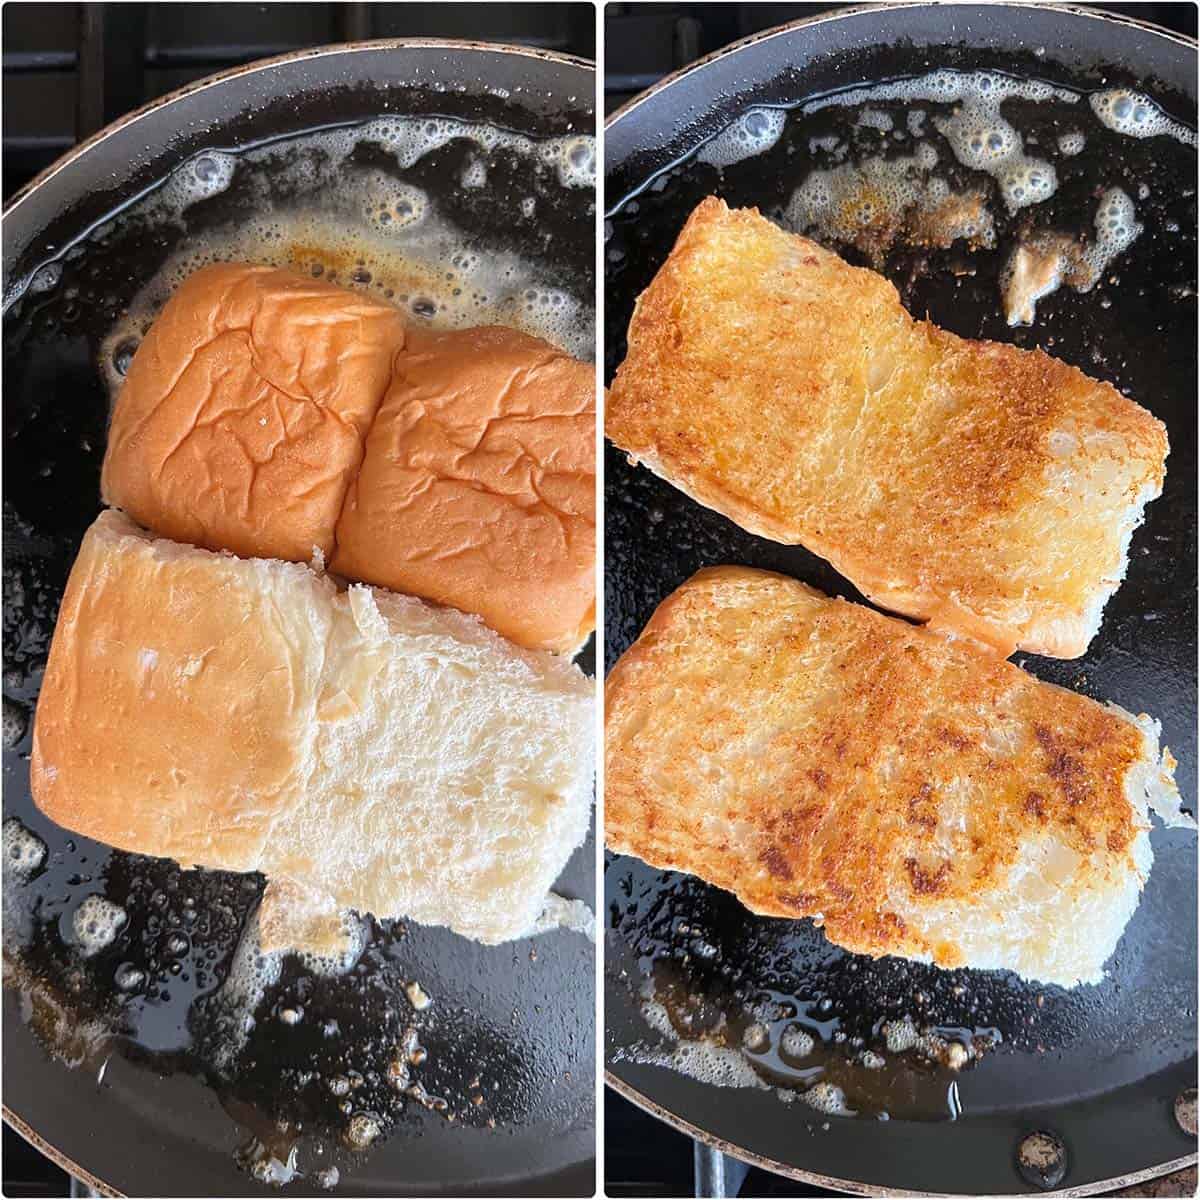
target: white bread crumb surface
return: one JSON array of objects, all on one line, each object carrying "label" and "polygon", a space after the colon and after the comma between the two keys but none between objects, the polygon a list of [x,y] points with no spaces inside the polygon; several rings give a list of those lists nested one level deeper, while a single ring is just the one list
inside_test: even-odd
[{"label": "white bread crumb surface", "polygon": [[[1097,852],[1090,863],[1056,837],[1032,835],[1022,841],[1021,849],[1003,887],[991,895],[981,894],[968,909],[952,905],[905,906],[901,895],[893,896],[898,911],[918,929],[932,936],[951,928],[970,966],[977,969],[1009,969],[1030,980],[1067,987],[1102,982],[1107,964],[1137,906],[1154,861],[1149,836],[1152,810],[1167,827],[1196,828],[1194,820],[1180,808],[1181,798],[1171,772],[1170,751],[1159,749],[1160,722],[1144,714],[1135,717],[1115,704],[1105,705],[1141,731],[1144,754],[1130,766],[1124,780],[1125,793],[1140,829],[1131,848],[1134,871],[1114,872],[1105,865],[1103,853]],[[1106,879],[1106,887],[1078,887],[1080,878]]]},{"label": "white bread crumb surface", "polygon": [[334,915],[348,909],[442,925],[488,944],[523,936],[535,925],[553,882],[590,825],[593,766],[593,682],[562,656],[516,648],[472,616],[360,585],[339,593],[333,581],[301,564],[232,557],[154,538],[111,509],[89,529],[66,591],[37,714],[30,779],[38,806],[62,825],[121,848],[217,869],[258,870],[305,895],[304,911],[286,916],[267,904],[268,941],[284,943],[307,923],[329,934]]}]

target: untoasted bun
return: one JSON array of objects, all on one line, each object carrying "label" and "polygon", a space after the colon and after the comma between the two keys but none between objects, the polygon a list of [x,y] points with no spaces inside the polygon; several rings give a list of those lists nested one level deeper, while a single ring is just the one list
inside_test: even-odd
[{"label": "untoasted bun", "polygon": [[752,210],[732,210],[710,197],[692,213],[666,263],[640,298],[629,329],[628,350],[606,405],[606,433],[619,447],[699,501],[762,537],[808,546],[881,606],[975,638],[1009,655],[1015,647],[1058,657],[1080,656],[1099,625],[1104,604],[1125,574],[1127,545],[1146,503],[1161,492],[1168,441],[1162,423],[1110,386],[1040,352],[965,340],[908,316],[891,284],[876,273],[852,267],[812,241],[786,233]]},{"label": "untoasted bun", "polygon": [[595,392],[593,368],[554,349],[546,342],[506,328],[486,327],[438,333],[410,333],[409,346],[396,360],[394,378],[368,437],[363,465],[350,488],[337,529],[337,552],[330,566],[340,574],[480,614],[491,627],[521,645],[573,653],[595,627]]},{"label": "untoasted bun", "polygon": [[[554,655],[514,648],[470,616],[358,585],[340,594],[331,580],[301,565],[220,555],[155,538],[108,510],[89,529],[68,582],[41,692],[34,731],[31,780],[35,802],[55,822],[119,848],[214,868],[256,871],[301,885],[306,911],[281,925],[328,925],[331,912],[347,908],[441,924],[487,943],[519,936],[534,926],[552,883],[588,826],[591,795],[591,684],[572,663]],[[330,896],[333,908],[311,898]]]},{"label": "untoasted bun", "polygon": [[102,497],[157,533],[184,542],[243,555],[307,562],[317,547],[327,558],[333,551],[334,527],[352,477],[361,460],[365,435],[390,379],[392,359],[405,340],[400,312],[357,293],[281,270],[241,264],[217,264],[192,274],[167,303],[135,354],[114,409],[102,477]]},{"label": "untoasted bun", "polygon": [[536,338],[501,327],[410,335],[408,348],[400,311],[355,293],[277,269],[222,263],[193,274],[166,305],[135,355],[114,411],[102,476],[103,497],[149,529],[178,541],[252,557],[308,562],[317,550],[339,574],[480,614],[490,626],[524,647],[574,653],[595,624],[595,405],[593,369]]},{"label": "untoasted bun", "polygon": [[610,850],[637,855],[655,867],[686,871],[733,892],[751,911],[768,916],[822,918],[829,939],[857,953],[911,957],[946,967],[1007,968],[1033,979],[1069,986],[1098,980],[1133,910],[1151,866],[1148,802],[1169,821],[1181,822],[1169,755],[1159,756],[1155,723],[1044,683],[968,641],[954,641],[846,601],[833,600],[782,576],[743,567],[703,570],[666,599],[606,681],[605,833]]}]

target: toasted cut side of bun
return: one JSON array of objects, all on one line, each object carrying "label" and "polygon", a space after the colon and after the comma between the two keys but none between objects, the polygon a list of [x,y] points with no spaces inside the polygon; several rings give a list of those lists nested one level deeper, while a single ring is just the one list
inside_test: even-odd
[{"label": "toasted cut side of bun", "polygon": [[1027,978],[1067,986],[1097,982],[1135,908],[1152,863],[1149,807],[1170,823],[1188,825],[1155,722],[1040,681],[968,640],[953,640],[818,592],[783,576],[747,568],[723,567],[700,572],[666,599],[606,680],[605,838],[611,851],[636,855],[654,867],[688,872],[734,893],[755,914],[816,918],[832,941],[856,953],[907,957],[943,966],[1012,970]]},{"label": "toasted cut side of bun", "polygon": [[569,357],[542,340],[498,326],[444,332],[410,332],[408,347],[396,360],[394,377],[367,439],[363,466],[351,485],[337,527],[337,549],[330,568],[343,575],[480,614],[489,626],[524,647],[574,653],[595,625],[595,384],[593,367]]},{"label": "toasted cut side of bun", "polygon": [[174,540],[246,556],[307,562],[316,548],[328,559],[332,554],[335,525],[352,478],[361,461],[365,436],[390,379],[393,358],[404,344],[405,329],[399,310],[358,293],[282,270],[243,264],[216,264],[194,273],[172,296],[138,348],[114,407],[102,476],[102,497],[149,529]]},{"label": "toasted cut side of bun", "polygon": [[[302,565],[214,553],[154,537],[110,509],[88,531],[66,588],[33,729],[31,784],[36,803],[56,823],[119,848],[213,868],[263,872],[272,880],[293,883],[273,890],[272,940],[336,937],[332,914],[347,908],[441,924],[489,944],[522,935],[535,926],[555,878],[588,829],[592,782],[591,682],[565,658],[513,647],[471,616],[358,585],[340,593],[331,580]],[[288,917],[286,896],[304,898]]]},{"label": "toasted cut side of bun", "polygon": [[606,404],[606,432],[615,444],[698,501],[762,537],[803,545],[825,558],[878,605],[1010,653],[1017,648],[1066,659],[1082,655],[1101,621],[1103,606],[1125,575],[1130,536],[1163,483],[1168,442],[1163,423],[1113,388],[1039,351],[966,340],[908,316],[893,285],[875,272],[853,267],[809,239],[786,233],[752,209],[734,210],[709,197],[692,213],[668,259],[639,300],[628,333],[628,350]]}]

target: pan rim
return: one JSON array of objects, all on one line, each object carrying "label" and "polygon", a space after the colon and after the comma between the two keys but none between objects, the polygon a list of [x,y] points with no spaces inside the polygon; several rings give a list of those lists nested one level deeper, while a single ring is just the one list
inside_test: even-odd
[{"label": "pan rim", "polygon": [[[730,54],[803,28],[843,20],[849,17],[885,10],[954,8],[964,6],[963,0],[948,4],[938,0],[877,0],[877,2],[855,4],[789,22],[754,33],[726,45],[672,72],[638,93],[605,117],[604,127],[606,131],[661,91],[688,75],[706,67]],[[1198,40],[1135,17],[1078,4],[1056,3],[1051,0],[1004,0],[987,6],[1002,9],[1033,9],[1087,18],[1133,28],[1194,50],[1200,47]]]},{"label": "pan rim", "polygon": [[148,115],[233,79],[238,79],[299,61],[350,53],[427,48],[482,53],[511,54],[580,68],[595,74],[595,61],[570,54],[509,43],[475,41],[466,39],[418,38],[382,38],[309,47],[239,65],[201,78],[156,98],[116,119],[61,155],[16,192],[0,210],[0,217],[7,218],[42,186],[85,153]]},{"label": "pan rim", "polygon": [[[797,1167],[746,1149],[710,1133],[656,1103],[607,1067],[604,1072],[605,1085],[648,1114],[694,1140],[749,1165],[795,1180],[833,1191],[841,1190],[855,1195],[898,1197],[935,1197],[952,1196],[958,1193],[920,1191],[865,1184],[860,1181],[825,1175]],[[1140,1184],[1198,1164],[1200,1154],[1192,1153],[1140,1171],[1070,1188],[1039,1193],[1049,1197],[1085,1197]]]},{"label": "pan rim", "polygon": [[[103,1196],[123,1200],[129,1194],[122,1191],[77,1163],[70,1156],[48,1141],[6,1103],[0,1105],[0,1119],[36,1150],[74,1178],[85,1184]],[[594,1172],[596,1165],[596,1158],[594,1154],[585,1161],[590,1163]]]},{"label": "pan rim", "polygon": [[41,1154],[48,1158],[73,1178],[77,1179],[102,1195],[112,1197],[124,1197],[125,1193],[119,1191],[93,1173],[76,1163],[67,1155],[40,1135],[5,1102],[0,1108],[0,1115],[5,1123]]}]

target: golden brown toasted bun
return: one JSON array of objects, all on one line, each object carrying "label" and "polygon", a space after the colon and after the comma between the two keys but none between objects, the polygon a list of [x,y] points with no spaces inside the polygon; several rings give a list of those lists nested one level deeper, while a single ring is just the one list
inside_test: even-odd
[{"label": "golden brown toasted bun", "polygon": [[102,478],[102,497],[150,529],[178,541],[253,557],[308,561],[317,547],[327,558],[333,551],[334,527],[352,477],[361,460],[365,435],[390,379],[392,358],[404,343],[404,325],[398,310],[357,293],[281,270],[241,264],[217,264],[194,273],[172,296],[136,352],[114,408]]},{"label": "golden brown toasted bun", "polygon": [[652,866],[689,872],[732,892],[756,914],[822,919],[829,939],[857,953],[913,957],[947,967],[1004,968],[1064,986],[1098,979],[1137,901],[1151,864],[1147,802],[1169,823],[1181,823],[1169,756],[1159,757],[1156,724],[1038,680],[968,640],[955,641],[845,601],[832,600],[782,575],[724,566],[700,572],[667,598],[607,678],[605,701],[605,836],[610,850],[637,855]]},{"label": "golden brown toasted bun", "polygon": [[628,350],[606,405],[606,433],[619,447],[696,499],[760,536],[804,546],[826,558],[864,593],[886,608],[974,637],[1008,655],[1016,647],[1059,657],[1080,656],[1099,625],[1104,603],[1124,576],[1129,539],[1147,501],[1161,492],[1168,441],[1163,424],[1110,386],[1040,352],[965,340],[908,316],[893,285],[872,271],[852,267],[812,241],[786,233],[759,215],[709,197],[692,213],[666,263],[639,299],[629,330]]},{"label": "golden brown toasted bun", "polygon": [[151,536],[110,508],[89,529],[68,582],[38,703],[30,775],[34,802],[56,823],[119,848],[216,869],[262,872],[272,882],[259,915],[264,947],[299,945],[324,952],[343,942],[342,910],[408,917],[493,944],[534,930],[559,872],[588,829],[592,795],[593,685],[574,663],[558,655],[515,647],[471,615],[359,585],[340,593],[331,578],[300,564],[214,553]]},{"label": "golden brown toasted bun", "polygon": [[405,352],[396,358],[394,378],[368,436],[362,468],[351,485],[337,527],[337,549],[330,568],[340,574],[477,613],[495,630],[523,646],[574,653],[595,626],[595,393],[593,368],[564,354],[543,341],[506,328],[484,327],[439,333],[412,332]]}]

